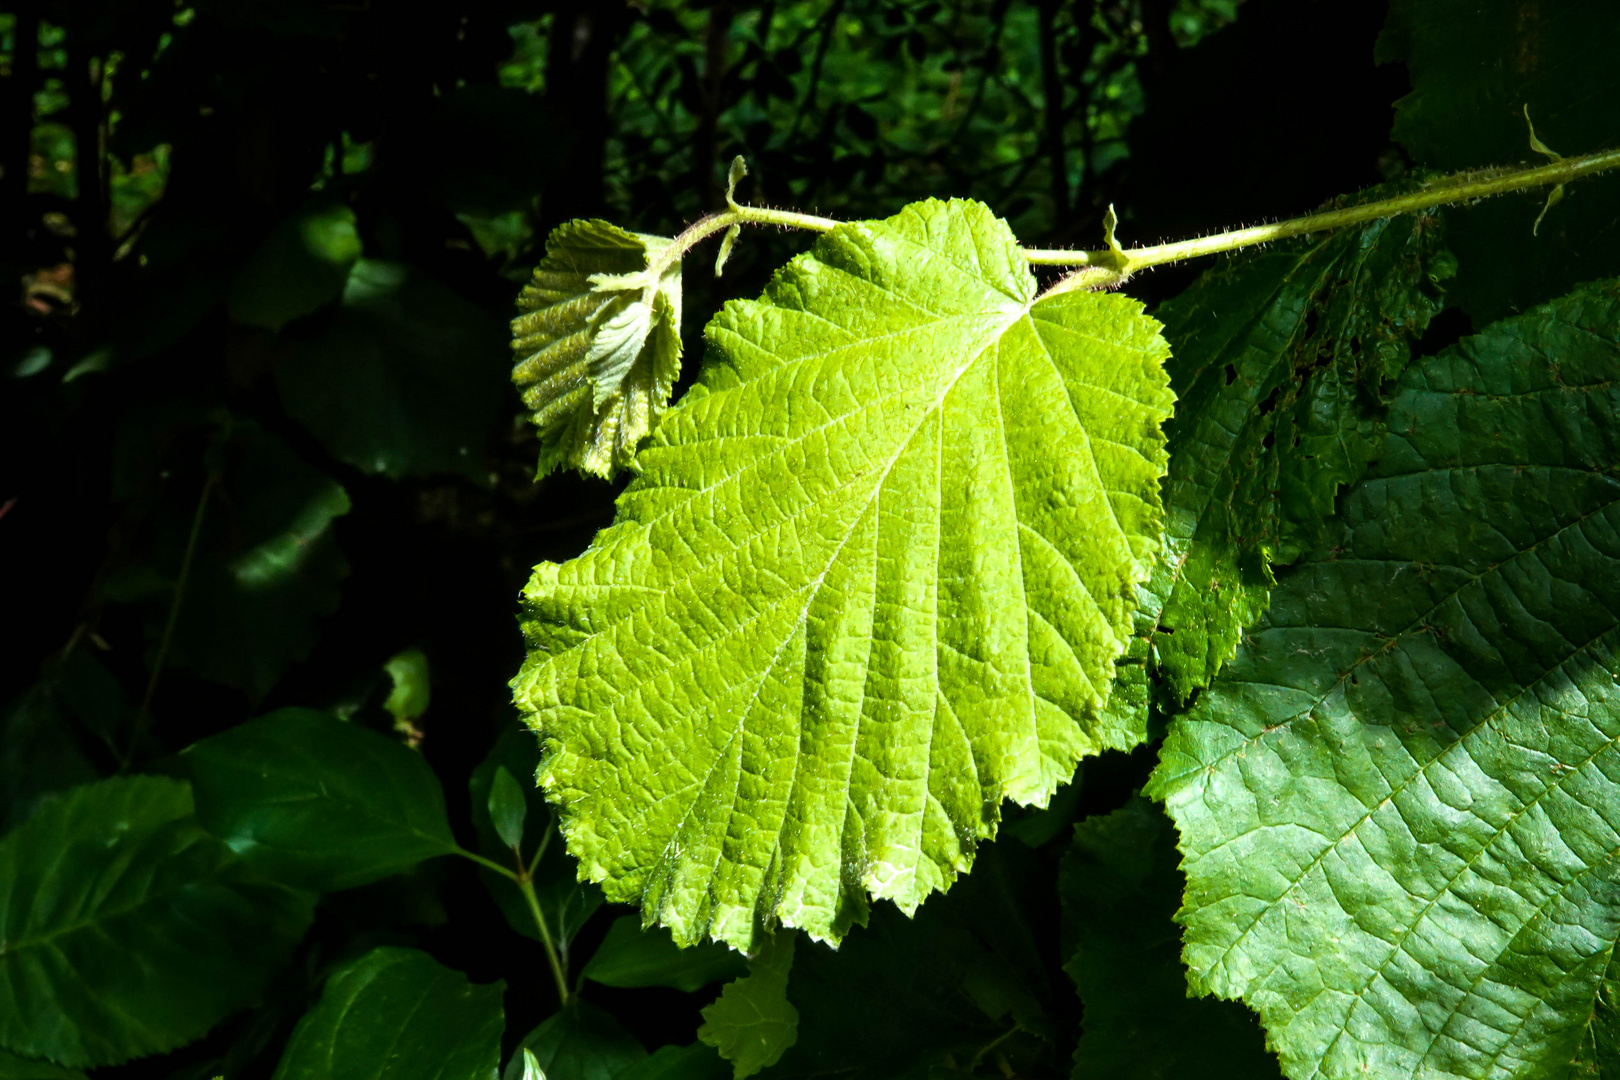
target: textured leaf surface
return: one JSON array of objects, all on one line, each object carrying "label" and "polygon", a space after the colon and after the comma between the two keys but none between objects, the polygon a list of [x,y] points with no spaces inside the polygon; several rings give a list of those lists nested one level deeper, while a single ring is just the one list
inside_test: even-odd
[{"label": "textured leaf surface", "polygon": [[333,973],[315,1007],[298,1023],[274,1075],[275,1080],[490,1080],[497,1073],[504,1018],[502,1004],[503,984],[474,985],[459,972],[443,967],[423,952],[386,946],[372,951]]},{"label": "textured leaf surface", "polygon": [[[1546,159],[1532,151],[1522,109],[1528,108],[1537,135],[1561,155],[1576,156],[1615,147],[1620,138],[1613,116],[1620,97],[1620,7],[1606,0],[1394,0],[1377,52],[1380,60],[1405,62],[1413,91],[1398,102],[1392,135],[1421,164],[1447,172],[1523,162],[1543,164]],[[1579,282],[1620,272],[1620,176],[1606,174],[1575,184],[1532,232],[1549,192],[1542,188],[1446,210],[1449,237],[1460,263],[1454,296],[1472,315],[1477,326],[1558,296]]]},{"label": "textured leaf surface", "polygon": [[39,1060],[21,1058],[0,1050],[0,1080],[84,1080],[84,1074],[76,1070],[66,1068]]},{"label": "textured leaf surface", "polygon": [[1264,611],[1272,579],[1271,563],[1290,563],[1313,539],[1322,519],[1333,513],[1335,492],[1358,477],[1381,443],[1380,385],[1404,369],[1412,344],[1441,306],[1435,282],[1452,274],[1453,262],[1440,246],[1439,221],[1431,215],[1410,215],[1230,260],[1159,310],[1174,357],[1168,366],[1178,398],[1176,416],[1167,427],[1172,448],[1166,498],[1166,553],[1147,590],[1146,608],[1163,607],[1149,635],[1162,674],[1179,700],[1209,681],[1234,651],[1241,631]]},{"label": "textured leaf surface", "polygon": [[1583,1040],[1603,1035],[1612,988],[1604,977],[1620,930],[1620,686],[1620,385],[1620,288],[1592,287],[1504,323],[1408,370],[1392,402],[1385,450],[1364,481],[1345,495],[1340,521],[1321,547],[1280,581],[1269,614],[1193,711],[1174,723],[1153,783],[1180,829],[1188,881],[1185,954],[1197,989],[1252,1003],[1291,1077],[1476,1077],[1557,1075]]},{"label": "textured leaf surface", "polygon": [[518,359],[512,374],[541,437],[540,475],[564,465],[605,478],[632,464],[638,444],[649,434],[667,404],[681,364],[681,269],[678,260],[649,291],[649,262],[669,245],[668,239],[632,233],[600,220],[575,220],[558,227],[548,239],[546,255],[518,299],[520,314],[512,323],[513,347]]},{"label": "textured leaf surface", "polygon": [[518,702],[547,743],[541,779],[564,808],[568,845],[612,899],[639,901],[684,944],[708,934],[750,950],[758,925],[777,921],[835,939],[864,912],[867,892],[910,909],[969,867],[976,842],[994,833],[1003,797],[1042,805],[1084,755],[1141,741],[1142,727],[1100,713],[1131,626],[1135,589],[1157,552],[1163,420],[1170,408],[1162,338],[1136,302],[1116,294],[1066,293],[1042,299],[1007,226],[979,204],[922,202],[883,222],[842,225],[782,271],[761,301],[729,303],[707,332],[721,354],[636,460],[643,474],[621,497],[618,520],[576,561],[538,566],[525,594],[524,626],[532,652],[515,685]]},{"label": "textured leaf surface", "polygon": [[509,1062],[503,1075],[504,1080],[522,1080],[525,1050],[532,1052],[548,1080],[610,1080],[647,1056],[644,1047],[613,1015],[583,1000],[576,998],[561,1010],[541,1023],[526,1036]]},{"label": "textured leaf surface", "polygon": [[634,1065],[615,1075],[614,1080],[727,1080],[732,1074],[732,1067],[718,1056],[714,1049],[701,1042],[685,1046],[665,1046]]},{"label": "textured leaf surface", "polygon": [[799,1014],[786,995],[795,948],[795,935],[788,930],[771,937],[748,962],[748,975],[726,985],[719,998],[701,1011],[705,1021],[697,1033],[700,1040],[716,1048],[721,1056],[732,1063],[734,1080],[742,1080],[777,1062],[797,1040]]},{"label": "textured leaf surface", "polygon": [[643,929],[639,916],[625,915],[615,921],[583,970],[584,977],[608,986],[621,987],[665,986],[690,993],[710,984],[743,977],[748,972],[744,958],[734,950],[716,943],[703,943],[683,949],[675,945],[666,929],[656,926]]},{"label": "textured leaf surface", "polygon": [[1178,870],[1174,827],[1156,806],[1134,797],[1119,811],[1081,821],[1061,868],[1060,887],[1063,904],[1065,969],[1073,979],[1083,1003],[1083,1032],[1075,1051],[1074,1076],[1079,1080],[1217,1080],[1263,1080],[1279,1076],[1276,1059],[1267,1053],[1258,1020],[1250,1010],[1236,1003],[1189,997],[1181,950],[1181,933],[1173,918],[1181,902],[1185,879]]},{"label": "textured leaf surface", "polygon": [[283,709],[196,743],[183,756],[195,788],[198,817],[202,824],[262,873],[281,881],[320,891],[350,888],[396,873],[424,859],[456,851],[439,782],[420,754],[385,736],[308,709]]},{"label": "textured leaf surface", "polygon": [[17,1054],[75,1066],[105,1065],[174,1048],[194,1039],[256,997],[273,968],[284,960],[310,921],[314,898],[250,878],[228,848],[196,826],[188,784],[168,779],[138,776],[84,785],[40,807],[29,821],[0,842],[0,1047]]}]

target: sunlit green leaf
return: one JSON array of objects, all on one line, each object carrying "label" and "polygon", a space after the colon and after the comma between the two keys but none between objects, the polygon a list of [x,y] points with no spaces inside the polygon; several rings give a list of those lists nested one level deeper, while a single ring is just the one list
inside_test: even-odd
[{"label": "sunlit green leaf", "polygon": [[283,962],[311,919],[313,897],[251,878],[229,849],[195,824],[189,785],[163,777],[124,777],[82,786],[41,806],[25,824],[0,841],[0,1049],[69,1066],[107,1065],[182,1046],[257,997],[270,973]]},{"label": "sunlit green leaf", "polygon": [[1318,549],[1281,577],[1268,614],[1191,712],[1173,723],[1153,784],[1179,828],[1187,878],[1185,955],[1196,990],[1246,1000],[1258,1010],[1289,1077],[1315,1078],[1560,1076],[1574,1054],[1602,1051],[1612,1026],[1610,958],[1620,931],[1620,867],[1616,861],[1620,790],[1620,420],[1620,285],[1589,287],[1500,324],[1408,370],[1391,402],[1387,442],[1367,477],[1343,496],[1341,514]]},{"label": "sunlit green leaf", "polygon": [[260,871],[277,880],[322,891],[354,887],[409,868],[424,859],[456,851],[438,778],[418,753],[385,736],[315,711],[285,708],[191,745],[182,758],[195,786],[198,817],[205,827]]},{"label": "sunlit green leaf", "polygon": [[681,266],[678,260],[653,283],[648,274],[652,261],[670,245],[668,239],[632,233],[600,220],[579,220],[558,227],[547,240],[547,253],[517,301],[521,313],[511,324],[517,363],[512,374],[541,436],[540,475],[565,465],[605,478],[630,465],[642,440],[649,434],[669,400],[681,359]]},{"label": "sunlit green leaf", "polygon": [[498,1068],[503,1023],[502,983],[476,985],[417,950],[388,947],[373,950],[331,975],[320,999],[296,1027],[274,1075],[279,1080],[492,1080]]},{"label": "sunlit green leaf", "polygon": [[1174,354],[1168,366],[1179,403],[1168,428],[1172,448],[1166,496],[1166,551],[1147,590],[1148,606],[1163,605],[1148,633],[1160,672],[1179,701],[1210,680],[1232,654],[1241,632],[1265,610],[1275,563],[1288,563],[1312,542],[1340,487],[1358,477],[1382,441],[1381,385],[1404,369],[1413,343],[1441,307],[1440,283],[1455,266],[1441,245],[1439,221],[1431,215],[1409,215],[1258,253],[1233,257],[1158,311]]},{"label": "sunlit green leaf", "polygon": [[799,1015],[786,994],[797,935],[786,930],[767,939],[756,955],[748,961],[748,975],[726,985],[718,1000],[703,1009],[704,1024],[698,1030],[698,1039],[716,1048],[720,1055],[732,1063],[734,1080],[742,1080],[777,1062],[797,1040]]},{"label": "sunlit green leaf", "polygon": [[884,222],[841,225],[783,270],[762,300],[729,303],[707,331],[715,351],[701,383],[662,421],[611,526],[574,562],[538,566],[525,593],[524,625],[532,652],[515,685],[518,702],[547,743],[541,778],[565,811],[568,845],[612,899],[639,902],[684,945],[708,935],[750,949],[762,921],[777,921],[834,940],[865,910],[867,892],[911,909],[970,867],[976,842],[994,833],[1002,799],[1043,805],[1083,755],[1139,742],[1142,726],[1100,714],[1131,628],[1135,583],[1146,577],[1158,546],[1164,419],[1171,405],[1157,325],[1124,295],[1075,292],[1042,298],[1008,227],[978,204],[923,202]]}]

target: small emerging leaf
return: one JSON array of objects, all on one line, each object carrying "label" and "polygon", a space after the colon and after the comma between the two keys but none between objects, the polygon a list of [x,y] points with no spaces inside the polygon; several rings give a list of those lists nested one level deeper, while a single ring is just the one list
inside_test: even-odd
[{"label": "small emerging leaf", "polygon": [[547,1080],[546,1074],[540,1066],[534,1052],[525,1046],[522,1050],[523,1069],[522,1074],[522,1080]]},{"label": "small emerging leaf", "polygon": [[548,239],[547,252],[517,301],[521,314],[512,321],[513,347],[518,359],[512,375],[540,433],[539,475],[565,465],[605,478],[630,465],[639,444],[649,434],[668,401],[681,363],[681,267],[678,259],[653,283],[648,276],[652,261],[670,245],[668,239],[632,233],[599,220],[576,220],[558,227]]},{"label": "small emerging leaf", "polygon": [[609,1080],[646,1057],[646,1051],[633,1034],[610,1013],[577,997],[529,1032],[503,1072],[501,1080],[522,1080],[530,1057],[548,1080]]},{"label": "small emerging leaf", "polygon": [[512,848],[520,848],[527,807],[523,792],[518,783],[504,766],[497,765],[490,789],[488,808],[492,824],[503,843]]},{"label": "small emerging leaf", "polygon": [[705,1022],[697,1033],[700,1040],[716,1048],[720,1055],[733,1063],[734,1080],[742,1080],[777,1062],[797,1039],[799,1013],[787,998],[788,978],[793,958],[796,934],[783,930],[769,939],[748,965],[750,974],[727,985],[718,1000],[702,1010]]}]

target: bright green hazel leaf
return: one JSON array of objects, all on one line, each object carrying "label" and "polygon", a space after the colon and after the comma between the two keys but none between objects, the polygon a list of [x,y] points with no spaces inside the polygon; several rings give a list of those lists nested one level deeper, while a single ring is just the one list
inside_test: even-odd
[{"label": "bright green hazel leaf", "polygon": [[257,878],[220,842],[197,826],[187,783],[162,777],[124,777],[81,786],[43,804],[25,824],[0,840],[0,1050],[75,1067],[109,1065],[175,1048],[203,1036],[213,1025],[257,998],[271,973],[285,960],[311,920],[314,897]]},{"label": "bright green hazel leaf", "polygon": [[504,766],[497,765],[490,788],[488,809],[491,821],[501,841],[509,847],[518,848],[522,844],[524,822],[527,808],[523,792],[518,783]]},{"label": "bright green hazel leaf", "polygon": [[1142,725],[1101,712],[1132,625],[1134,590],[1156,557],[1165,454],[1160,426],[1172,406],[1158,324],[1124,295],[1075,291],[1042,298],[1009,227],[978,203],[926,201],[884,221],[841,225],[782,270],[761,300],[730,302],[707,329],[716,357],[636,459],[641,475],[620,498],[618,519],[575,561],[538,566],[525,592],[523,623],[532,653],[514,684],[517,702],[546,743],[540,779],[564,811],[568,846],[612,900],[639,902],[684,945],[708,935],[752,951],[759,926],[780,923],[834,940],[864,914],[868,892],[909,910],[970,867],[977,842],[994,834],[1003,798],[1042,806],[1083,756],[1140,742]]},{"label": "bright green hazel leaf", "polygon": [[275,1073],[274,1080],[490,1080],[498,1069],[503,1018],[503,984],[474,985],[461,973],[442,966],[425,953],[410,949],[387,947],[372,950],[331,974],[320,998],[295,1029]]},{"label": "bright green hazel leaf", "polygon": [[681,365],[681,265],[677,259],[653,284],[648,273],[652,260],[668,247],[668,239],[632,233],[599,220],[576,220],[558,227],[548,239],[546,254],[518,299],[520,315],[512,321],[513,348],[518,358],[512,375],[541,435],[540,476],[564,465],[605,478],[630,465],[638,448],[666,406]]},{"label": "bright green hazel leaf", "polygon": [[797,1039],[799,1013],[787,998],[788,978],[792,964],[796,934],[783,931],[767,940],[757,955],[749,961],[749,975],[727,985],[717,1001],[703,1009],[704,1023],[697,1032],[700,1040],[716,1048],[721,1056],[732,1062],[734,1080],[742,1080],[777,1062]]},{"label": "bright green hazel leaf", "polygon": [[1347,493],[1322,545],[1280,577],[1269,612],[1189,713],[1173,722],[1151,787],[1179,828],[1188,890],[1181,915],[1192,988],[1255,1006],[1289,1077],[1322,1079],[1569,1076],[1572,1059],[1614,1061],[1615,944],[1620,935],[1620,391],[1620,283],[1602,283],[1494,325],[1406,371],[1391,400],[1386,442],[1367,476]]}]

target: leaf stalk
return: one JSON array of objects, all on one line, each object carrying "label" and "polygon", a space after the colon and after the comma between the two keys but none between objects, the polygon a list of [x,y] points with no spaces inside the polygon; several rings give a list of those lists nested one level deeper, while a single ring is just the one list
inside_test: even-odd
[{"label": "leaf stalk", "polygon": [[[1620,167],[1620,149],[1611,149],[1580,157],[1559,159],[1539,166],[1471,171],[1439,177],[1414,192],[1273,223],[1243,228],[1183,241],[1126,249],[1112,242],[1102,250],[1025,248],[1025,255],[1031,265],[1068,266],[1107,271],[1088,276],[1083,288],[1117,284],[1138,270],[1349,226],[1444,205],[1467,202],[1520,190],[1565,184]],[[827,233],[841,222],[816,215],[731,203],[731,209],[703,217],[683,231],[649,263],[648,303],[656,283],[695,245],[713,234],[744,224],[771,225]]]}]

